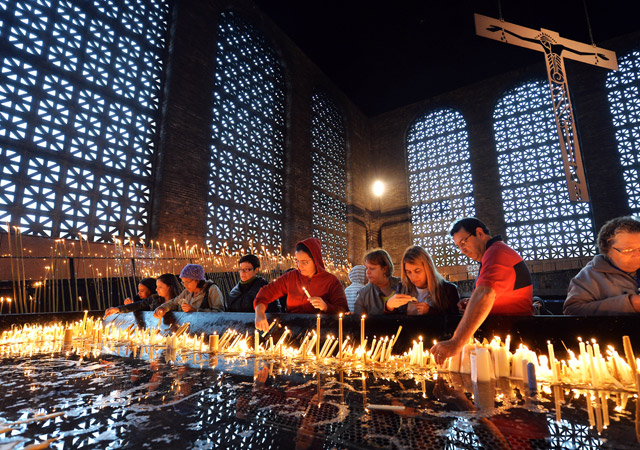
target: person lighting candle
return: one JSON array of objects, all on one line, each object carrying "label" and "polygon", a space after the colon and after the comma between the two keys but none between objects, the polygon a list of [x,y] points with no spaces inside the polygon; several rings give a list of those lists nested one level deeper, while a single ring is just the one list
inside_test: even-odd
[{"label": "person lighting candle", "polygon": [[154,282],[156,286],[157,292],[142,300],[116,307],[108,308],[105,312],[105,317],[118,313],[124,313],[138,311],[150,311],[154,310],[159,306],[168,301],[178,296],[183,290],[182,286],[175,275],[167,273],[158,277]]},{"label": "person lighting candle", "polygon": [[154,318],[162,318],[168,311],[181,309],[185,312],[206,311],[221,312],[224,308],[221,292],[217,285],[211,281],[205,279],[205,274],[203,266],[196,264],[187,264],[181,271],[180,276],[184,289],[180,295],[156,308],[154,312]]},{"label": "person lighting candle", "polygon": [[[286,306],[289,313],[315,314],[319,312],[327,314],[337,314],[349,311],[343,286],[335,276],[326,271],[321,253],[321,241],[316,238],[308,238],[296,244],[295,253],[295,262],[297,269],[286,273],[267,285],[261,288],[254,301],[255,317],[256,328],[264,331],[268,330],[269,326],[265,313],[268,304],[285,295],[287,296]],[[302,288],[305,287],[309,292],[312,298],[307,298]]]},{"label": "person lighting candle", "polygon": [[620,217],[611,220],[604,224],[600,230],[597,240],[600,253],[596,256],[570,281],[567,298],[563,306],[563,313],[569,315],[611,315],[632,314],[640,312],[640,221],[630,217]]},{"label": "person lighting candle", "polygon": [[456,221],[449,232],[455,244],[464,255],[482,264],[471,296],[467,301],[461,300],[464,314],[451,339],[437,343],[430,349],[438,364],[442,364],[447,358],[458,354],[489,314],[518,315],[533,315],[533,296],[532,279],[526,264],[518,253],[502,242],[501,236],[491,237],[487,226],[474,216]]},{"label": "person lighting candle", "polygon": [[153,278],[145,278],[140,281],[138,287],[138,291],[136,295],[132,298],[126,298],[124,301],[124,306],[142,300],[144,300],[157,293],[156,290],[156,280]]},{"label": "person lighting candle", "polygon": [[398,294],[392,303],[401,303],[409,299],[418,301],[408,303],[407,313],[417,315],[439,313],[458,314],[457,304],[460,298],[457,288],[454,284],[446,281],[437,270],[430,255],[421,246],[410,246],[405,250],[402,260],[402,285],[399,289],[402,294]]}]

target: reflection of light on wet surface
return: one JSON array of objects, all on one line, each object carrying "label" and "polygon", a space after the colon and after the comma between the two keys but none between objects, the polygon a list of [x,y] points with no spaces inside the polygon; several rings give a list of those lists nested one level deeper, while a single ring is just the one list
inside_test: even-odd
[{"label": "reflection of light on wet surface", "polygon": [[[309,361],[305,364],[284,364],[263,358],[256,363],[253,358],[200,355],[195,364],[193,356],[179,352],[167,360],[165,352],[156,352],[151,362],[148,352],[133,358],[133,351],[124,347],[116,347],[96,357],[93,351],[78,354],[75,350],[50,349],[45,354],[0,357],[3,394],[0,400],[0,429],[12,428],[0,435],[0,449],[13,447],[17,450],[52,439],[50,449],[168,448],[280,448],[284,447],[341,448],[493,448],[503,439],[510,443],[526,441],[533,448],[581,448],[585,445],[608,448],[634,448],[637,442],[634,425],[635,398],[628,395],[623,399],[608,399],[612,424],[599,435],[589,422],[585,395],[567,390],[562,406],[563,421],[556,423],[553,394],[548,388],[535,395],[527,395],[520,384],[504,379],[501,383],[480,388],[471,384],[467,377],[440,374],[437,382],[427,373],[419,375],[390,370],[362,371],[346,370],[341,372],[338,365],[318,366]],[[397,411],[367,410],[366,405],[402,405]]]}]

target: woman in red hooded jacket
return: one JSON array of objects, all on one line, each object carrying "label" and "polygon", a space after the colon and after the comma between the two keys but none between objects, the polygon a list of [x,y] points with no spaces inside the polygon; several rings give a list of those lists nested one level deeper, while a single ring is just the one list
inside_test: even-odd
[{"label": "woman in red hooded jacket", "polygon": [[[325,269],[321,254],[321,241],[316,238],[307,238],[296,245],[295,252],[295,261],[297,269],[286,273],[267,285],[261,288],[254,301],[255,317],[256,328],[264,331],[268,330],[269,325],[265,315],[265,311],[268,304],[283,296],[287,295],[287,313],[314,314],[318,313],[337,314],[349,311],[343,286],[335,276],[329,273]],[[309,293],[309,299],[303,288]]]}]

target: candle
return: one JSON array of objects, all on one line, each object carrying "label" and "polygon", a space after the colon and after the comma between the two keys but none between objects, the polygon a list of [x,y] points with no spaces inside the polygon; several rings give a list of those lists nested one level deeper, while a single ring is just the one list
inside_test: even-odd
[{"label": "candle", "polygon": [[312,298],[311,297],[311,296],[306,288],[307,287],[302,287],[302,288],[308,299]]},{"label": "candle", "polygon": [[366,315],[362,315],[361,318],[361,336],[360,345],[362,350],[364,351],[365,330],[365,321]]},{"label": "candle", "polygon": [[531,362],[530,361],[527,365],[527,369],[528,387],[530,392],[537,392],[537,384],[535,368],[535,364]]},{"label": "candle", "polygon": [[209,336],[209,349],[211,353],[217,353],[219,348],[219,336],[216,331],[215,333]]},{"label": "candle", "polygon": [[317,340],[316,341],[316,358],[319,358],[320,352],[320,343],[321,333],[320,335],[321,329],[321,319],[320,314],[317,314],[316,333]]},{"label": "candle", "polygon": [[158,320],[158,329],[161,329],[162,323],[162,318],[161,316]]},{"label": "candle", "polygon": [[259,331],[256,329],[254,332],[254,353],[257,354],[259,349]]},{"label": "candle", "polygon": [[339,315],[339,358],[342,362],[343,354],[342,348],[343,336],[343,315],[341,312]]},{"label": "candle", "polygon": [[84,315],[82,323],[82,328],[84,331],[86,324],[87,317],[88,313],[88,310],[85,310],[84,313]]},{"label": "candle", "polygon": [[552,374],[554,384],[558,382],[558,375],[556,371],[555,362],[555,357],[553,345],[549,340],[548,343],[547,348],[548,346],[549,363]]},{"label": "candle", "polygon": [[637,383],[636,376],[637,370],[636,363],[632,347],[629,336],[625,335],[623,338],[623,344],[626,358],[633,375],[633,380],[636,381],[636,388],[640,390],[640,386]]}]

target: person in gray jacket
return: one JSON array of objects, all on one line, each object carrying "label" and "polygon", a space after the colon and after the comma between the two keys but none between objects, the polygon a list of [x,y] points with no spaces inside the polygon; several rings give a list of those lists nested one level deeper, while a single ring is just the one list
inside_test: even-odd
[{"label": "person in gray jacket", "polygon": [[393,276],[394,266],[390,256],[384,249],[376,249],[369,252],[365,255],[365,261],[366,273],[369,283],[361,289],[356,296],[355,305],[353,310],[355,315],[376,315],[388,313],[395,313],[406,312],[406,307],[402,311],[396,308],[390,309],[387,308],[387,303],[397,292],[401,280]]},{"label": "person in gray jacket", "polygon": [[629,217],[621,217],[608,221],[601,229],[598,235],[598,246],[601,254],[595,256],[570,282],[567,297],[563,307],[564,315],[613,315],[628,314],[640,312],[640,297],[639,293],[640,277],[640,221]]},{"label": "person in gray jacket", "polygon": [[156,308],[154,312],[154,318],[162,318],[168,311],[180,309],[185,312],[207,311],[220,312],[224,311],[223,298],[222,294],[217,285],[211,281],[205,279],[205,272],[203,266],[196,264],[187,264],[181,271],[180,276],[184,289],[178,296]]}]

